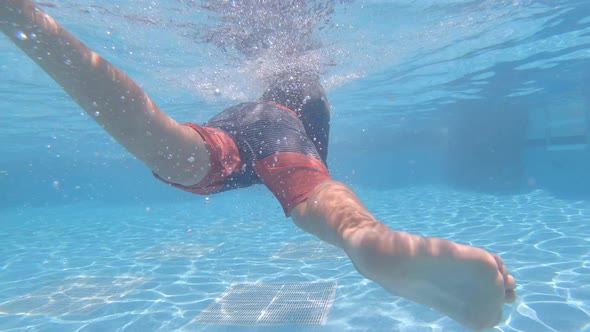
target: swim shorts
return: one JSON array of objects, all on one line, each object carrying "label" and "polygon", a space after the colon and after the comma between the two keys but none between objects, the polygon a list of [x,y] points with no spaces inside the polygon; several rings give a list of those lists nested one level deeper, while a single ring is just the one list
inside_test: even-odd
[{"label": "swim shorts", "polygon": [[286,215],[290,217],[290,211],[298,204],[304,201],[316,186],[331,178],[325,163],[318,153],[314,144],[306,134],[303,124],[292,110],[272,102],[247,102],[228,108],[208,121],[202,126],[192,123],[184,123],[200,134],[205,141],[210,155],[210,171],[203,180],[193,186],[185,186],[169,182],[155,174],[157,178],[175,187],[197,194],[210,194],[260,183],[264,183],[280,202]]}]

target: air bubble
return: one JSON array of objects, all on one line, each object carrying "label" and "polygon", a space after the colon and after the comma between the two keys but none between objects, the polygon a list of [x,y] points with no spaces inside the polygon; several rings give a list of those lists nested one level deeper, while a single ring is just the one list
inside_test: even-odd
[{"label": "air bubble", "polygon": [[28,36],[23,32],[19,30],[15,32],[15,37],[20,40],[23,41],[27,40],[28,38]]},{"label": "air bubble", "polygon": [[99,111],[95,111],[94,114],[95,118],[96,117],[100,116],[100,112]]}]

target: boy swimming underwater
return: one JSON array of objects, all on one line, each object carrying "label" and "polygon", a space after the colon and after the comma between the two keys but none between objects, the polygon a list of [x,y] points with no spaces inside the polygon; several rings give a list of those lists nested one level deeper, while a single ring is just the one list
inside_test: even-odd
[{"label": "boy swimming underwater", "polygon": [[498,256],[481,249],[431,237],[424,237],[393,230],[376,219],[347,185],[332,179],[326,165],[329,131],[329,105],[316,73],[292,72],[272,79],[260,100],[240,104],[223,111],[203,125],[178,123],[161,110],[130,77],[85,45],[29,0],[1,0],[0,5],[0,29],[8,38],[51,76],[92,118],[123,146],[152,170],[156,177],[176,187],[200,194],[207,194],[262,183],[269,188],[298,227],[344,250],[358,271],[393,294],[431,307],[472,329],[485,329],[498,324],[502,317],[502,305],[515,300],[515,282]]}]

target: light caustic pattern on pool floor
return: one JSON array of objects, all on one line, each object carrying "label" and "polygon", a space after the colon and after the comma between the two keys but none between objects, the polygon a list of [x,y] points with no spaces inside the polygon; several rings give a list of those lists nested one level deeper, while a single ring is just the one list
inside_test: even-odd
[{"label": "light caustic pattern on pool floor", "polygon": [[[237,285],[291,285],[311,283],[337,283],[332,306],[322,328],[328,330],[464,331],[459,325],[431,310],[393,296],[361,277],[339,249],[323,244],[299,230],[284,218],[279,209],[270,213],[255,208],[275,203],[270,195],[253,199],[248,209],[227,208],[236,197],[233,192],[212,197],[206,206],[195,209],[194,204],[152,206],[149,213],[142,207],[73,206],[1,211],[2,219],[11,221],[0,229],[0,269],[0,330],[17,331],[25,329],[44,331],[107,331],[119,329],[129,331],[214,330],[223,326],[197,320]],[[500,254],[517,279],[519,299],[505,310],[506,323],[498,327],[497,331],[583,331],[590,326],[590,202],[557,200],[541,190],[522,195],[493,196],[429,187],[383,191],[357,190],[359,195],[380,220],[397,229],[430,236],[438,236],[482,247]],[[286,325],[287,330],[313,330],[313,327]],[[229,301],[224,308],[231,308],[236,302]]]},{"label": "light caustic pattern on pool floor", "polygon": [[344,251],[332,245],[319,241],[305,241],[301,242],[297,242],[285,243],[282,248],[273,255],[272,258],[294,259],[298,259],[302,260],[306,259],[337,258],[345,258],[347,257]]},{"label": "light caustic pattern on pool floor", "polygon": [[167,243],[162,243],[156,246],[147,249],[137,254],[137,259],[162,259],[185,258],[194,259],[207,254],[219,247],[223,245],[223,243],[215,244],[213,245],[204,243],[192,242],[169,242]]},{"label": "light caustic pattern on pool floor", "polygon": [[31,293],[0,303],[0,313],[12,315],[22,314],[35,315],[45,315],[53,317],[72,315],[87,315],[109,302],[115,302],[146,282],[145,278],[129,277],[101,277],[80,275],[71,277]]}]

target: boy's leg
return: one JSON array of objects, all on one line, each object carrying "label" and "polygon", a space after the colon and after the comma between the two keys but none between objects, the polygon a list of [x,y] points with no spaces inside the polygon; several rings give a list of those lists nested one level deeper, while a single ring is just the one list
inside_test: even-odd
[{"label": "boy's leg", "polygon": [[294,208],[291,214],[296,225],[321,239],[344,249],[359,272],[394,294],[431,307],[454,319],[469,328],[476,329],[488,328],[498,324],[502,316],[502,304],[515,301],[515,283],[513,277],[509,274],[500,258],[481,249],[463,245],[437,238],[427,238],[392,230],[372,216],[353,192],[344,184],[334,181],[326,181],[317,187],[305,201]]}]

